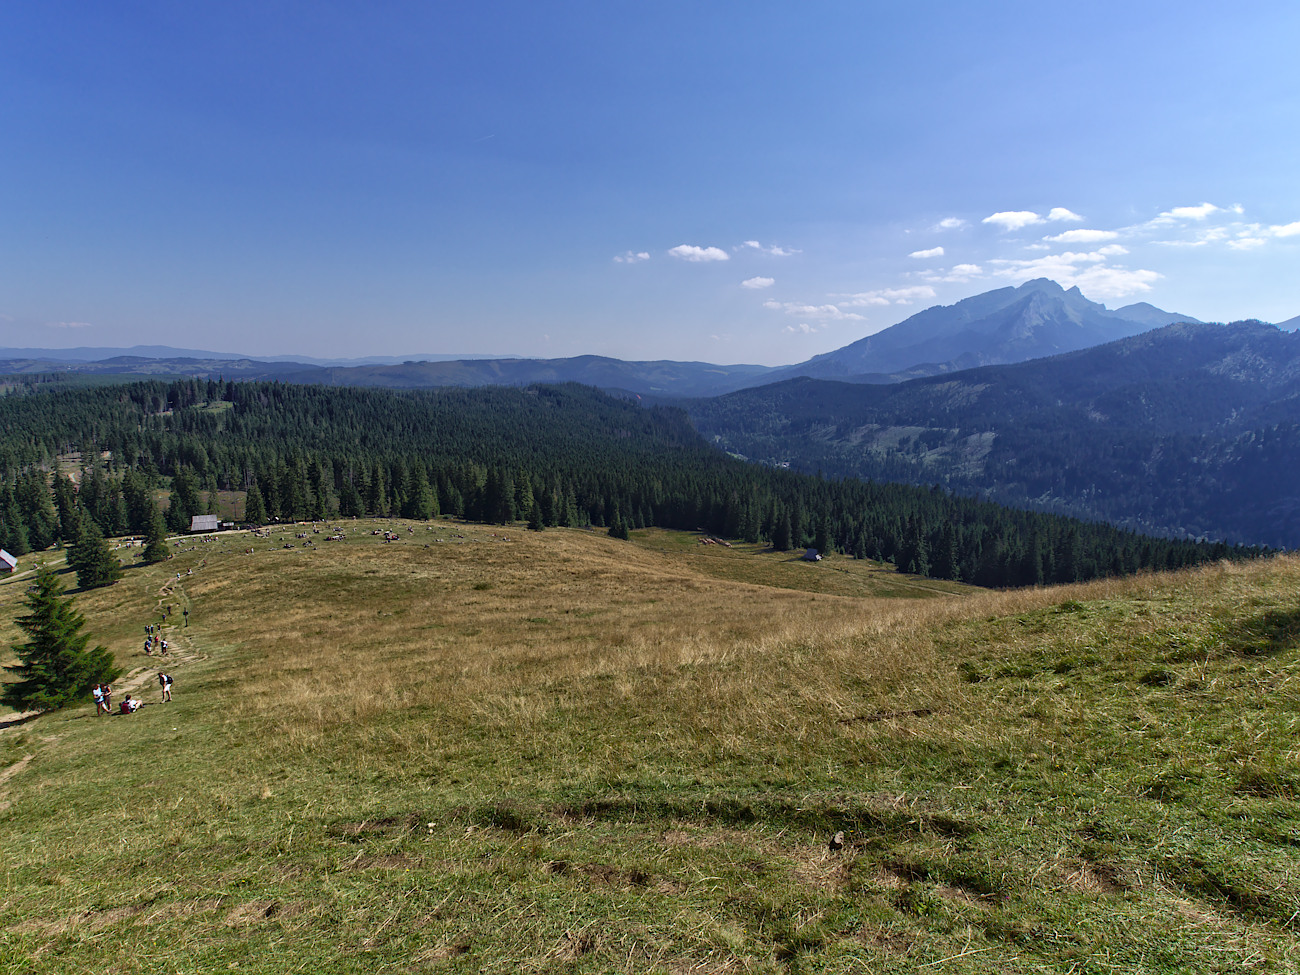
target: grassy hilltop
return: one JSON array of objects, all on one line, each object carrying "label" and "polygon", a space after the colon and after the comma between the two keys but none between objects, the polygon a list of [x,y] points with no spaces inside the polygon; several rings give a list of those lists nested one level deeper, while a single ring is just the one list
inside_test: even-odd
[{"label": "grassy hilltop", "polygon": [[[169,563],[130,569],[118,585],[77,597],[93,639],[112,647],[145,701],[158,702],[155,661],[142,657],[143,626],[169,604],[176,700],[127,717],[95,718],[91,705],[0,727],[0,972],[771,972],[1300,971],[1300,560],[1287,558],[1051,589],[990,593],[835,558],[816,565],[667,532],[635,533],[631,544],[577,529],[537,533],[461,524],[385,522],[402,540],[385,545],[366,522],[348,522],[343,542],[300,528],[182,543]],[[0,581],[0,639],[9,646],[26,583]]]}]

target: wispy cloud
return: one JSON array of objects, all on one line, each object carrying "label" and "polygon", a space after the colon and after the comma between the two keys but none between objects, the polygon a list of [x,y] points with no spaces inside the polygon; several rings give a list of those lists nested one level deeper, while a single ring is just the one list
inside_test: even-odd
[{"label": "wispy cloud", "polygon": [[1060,207],[1054,207],[1049,212],[1047,219],[1054,222],[1066,221],[1069,222],[1081,222],[1084,218],[1080,215],[1073,212],[1066,208]]},{"label": "wispy cloud", "polygon": [[923,259],[943,256],[945,252],[943,246],[937,246],[932,248],[910,252],[909,257]]},{"label": "wispy cloud", "polygon": [[84,322],[46,322],[44,327],[52,328],[76,329],[93,327],[92,323]]},{"label": "wispy cloud", "polygon": [[745,280],[740,283],[743,288],[759,290],[771,287],[775,283],[775,279],[770,277],[757,276]]},{"label": "wispy cloud", "polygon": [[647,252],[633,252],[629,250],[622,255],[618,255],[613,258],[614,262],[631,264],[649,260],[651,255]]},{"label": "wispy cloud", "polygon": [[779,257],[791,256],[800,252],[796,250],[773,245],[767,247],[757,240],[745,240],[741,246],[747,249],[756,250],[769,255]]},{"label": "wispy cloud", "polygon": [[936,290],[928,285],[918,285],[901,288],[882,289],[843,295],[838,294],[830,296],[845,299],[837,303],[843,307],[889,306],[893,304],[908,305],[917,300],[933,299],[936,294]]},{"label": "wispy cloud", "polygon": [[1222,212],[1221,208],[1208,202],[1195,206],[1188,206],[1176,207],[1164,212],[1160,216],[1165,218],[1203,220],[1213,213]]},{"label": "wispy cloud", "polygon": [[1028,259],[998,259],[990,262],[1000,266],[993,273],[997,276],[1021,282],[1040,277],[1051,278],[1066,287],[1077,286],[1089,296],[1105,298],[1118,298],[1151,290],[1151,285],[1163,276],[1156,271],[1145,269],[1132,269],[1108,263],[1110,258],[1127,254],[1127,250],[1119,245],[1109,245],[1090,252],[1067,252]]},{"label": "wispy cloud", "polygon": [[941,220],[935,226],[934,230],[947,230],[958,229],[965,226],[967,222],[963,219],[954,217],[949,217]]},{"label": "wispy cloud", "polygon": [[1086,243],[1094,243],[1102,241],[1115,239],[1120,236],[1117,231],[1090,229],[1076,229],[1063,232],[1056,235],[1044,237],[1046,241],[1071,244]]},{"label": "wispy cloud", "polygon": [[1001,211],[984,218],[981,222],[999,227],[1003,232],[1018,230],[1028,226],[1044,222],[1043,218],[1034,211]]},{"label": "wispy cloud", "polygon": [[725,261],[730,259],[730,255],[720,248],[712,246],[702,247],[694,245],[683,244],[672,248],[667,252],[673,257],[690,262],[704,262]]},{"label": "wispy cloud", "polygon": [[1273,225],[1269,229],[1272,236],[1282,238],[1300,235],[1300,221],[1296,221],[1285,225]]},{"label": "wispy cloud", "polygon": [[782,311],[787,314],[824,321],[863,320],[863,316],[852,312],[846,312],[840,306],[833,304],[815,305],[803,304],[795,302],[782,302],[774,300],[768,300],[763,303],[765,308]]},{"label": "wispy cloud", "polygon": [[976,278],[983,276],[984,272],[981,266],[969,263],[958,264],[947,270],[939,269],[923,272],[923,277],[927,280],[939,283],[966,283]]},{"label": "wispy cloud", "polygon": [[825,328],[825,324],[811,324],[804,322],[797,325],[787,325],[781,330],[785,333],[792,334],[813,334]]}]

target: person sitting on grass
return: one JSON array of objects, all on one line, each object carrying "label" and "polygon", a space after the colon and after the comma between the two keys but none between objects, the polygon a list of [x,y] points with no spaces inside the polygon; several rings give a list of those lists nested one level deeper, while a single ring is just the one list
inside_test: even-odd
[{"label": "person sitting on grass", "polygon": [[142,703],[137,699],[133,699],[128,692],[120,704],[120,714],[131,714],[138,710]]}]

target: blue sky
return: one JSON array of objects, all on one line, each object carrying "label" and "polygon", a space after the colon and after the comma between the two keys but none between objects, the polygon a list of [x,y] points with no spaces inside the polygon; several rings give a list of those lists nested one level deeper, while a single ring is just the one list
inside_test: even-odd
[{"label": "blue sky", "polygon": [[335,355],[473,353],[792,363],[846,344],[928,306],[1045,275],[1113,307],[1140,300],[1206,320],[1287,319],[1300,313],[1300,4],[1289,2],[901,3],[596,3],[75,3],[47,0],[0,7],[0,346],[174,345],[261,354]]}]

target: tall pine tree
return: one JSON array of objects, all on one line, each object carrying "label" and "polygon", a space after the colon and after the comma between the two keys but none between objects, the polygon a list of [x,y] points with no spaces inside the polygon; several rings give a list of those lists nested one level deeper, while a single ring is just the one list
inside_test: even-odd
[{"label": "tall pine tree", "polygon": [[116,679],[121,674],[107,648],[100,646],[87,650],[88,635],[79,633],[86,620],[72,607],[72,598],[62,599],[62,586],[49,568],[42,568],[37,577],[34,589],[25,599],[29,614],[15,621],[27,637],[27,642],[11,646],[20,663],[5,668],[19,678],[5,685],[0,695],[0,703],[19,711],[34,710],[42,711],[58,709],[84,698],[96,684]]},{"label": "tall pine tree", "polygon": [[117,558],[112,552],[97,523],[88,514],[84,514],[78,543],[68,551],[68,564],[76,570],[78,585],[84,589],[100,587],[116,582],[121,577],[121,567]]}]

